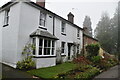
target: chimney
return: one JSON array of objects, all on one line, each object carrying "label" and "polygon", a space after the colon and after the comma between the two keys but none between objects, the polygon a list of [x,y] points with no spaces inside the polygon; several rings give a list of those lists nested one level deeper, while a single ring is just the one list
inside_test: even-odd
[{"label": "chimney", "polygon": [[68,21],[72,22],[73,24],[74,22],[74,16],[71,12],[67,15],[68,17]]},{"label": "chimney", "polygon": [[40,6],[45,8],[45,0],[36,0],[36,4],[38,4]]}]

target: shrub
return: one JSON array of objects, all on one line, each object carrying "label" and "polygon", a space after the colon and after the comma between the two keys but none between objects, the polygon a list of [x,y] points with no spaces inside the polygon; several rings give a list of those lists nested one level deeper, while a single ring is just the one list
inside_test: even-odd
[{"label": "shrub", "polygon": [[96,64],[99,63],[100,63],[101,58],[102,60],[101,56],[93,56],[91,59],[92,62]]},{"label": "shrub", "polygon": [[91,58],[93,56],[97,56],[99,52],[100,47],[99,44],[90,44],[86,46],[86,50],[88,54],[88,56],[86,57]]},{"label": "shrub", "polygon": [[33,69],[35,67],[35,63],[36,62],[32,61],[32,57],[28,57],[28,58],[23,59],[25,60],[19,61],[18,60],[17,67],[18,69],[25,70]]},{"label": "shrub", "polygon": [[73,60],[74,63],[83,64],[91,64],[91,62],[89,60],[82,56],[79,57],[74,59]]},{"label": "shrub", "polygon": [[100,63],[98,64],[100,68],[106,70],[112,66],[112,65],[109,61],[105,59],[101,59]]},{"label": "shrub", "polygon": [[32,59],[32,53],[35,48],[35,46],[31,44],[29,44],[25,46],[23,50],[22,55],[24,55],[25,58],[21,61],[18,61],[17,64],[17,68],[23,70],[27,70],[33,68],[34,68],[35,64],[35,63]]},{"label": "shrub", "polygon": [[74,77],[78,79],[91,80],[95,75],[99,74],[100,70],[94,67],[92,69],[86,70],[86,71],[79,74]]}]

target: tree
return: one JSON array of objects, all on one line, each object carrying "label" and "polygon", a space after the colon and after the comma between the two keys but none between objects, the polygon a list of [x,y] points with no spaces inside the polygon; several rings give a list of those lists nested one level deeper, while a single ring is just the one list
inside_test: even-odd
[{"label": "tree", "polygon": [[85,33],[91,36],[92,36],[92,32],[91,23],[92,25],[91,20],[89,16],[85,16],[84,22],[83,23],[83,27],[88,29],[85,30]]},{"label": "tree", "polygon": [[118,31],[117,32],[118,27],[117,23],[118,25],[117,20],[118,20],[117,17],[118,19],[117,10],[116,11],[113,18],[110,19],[109,15],[108,17],[108,13],[106,13],[106,12],[102,14],[100,21],[99,21],[95,30],[95,36],[99,41],[102,48],[109,53],[116,53],[117,51],[117,41],[118,35],[116,35]]}]

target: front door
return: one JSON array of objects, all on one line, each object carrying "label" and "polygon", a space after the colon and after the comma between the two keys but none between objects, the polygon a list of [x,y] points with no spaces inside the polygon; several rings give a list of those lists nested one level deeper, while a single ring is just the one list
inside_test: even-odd
[{"label": "front door", "polygon": [[71,50],[71,45],[72,44],[68,43],[68,60],[70,60]]}]

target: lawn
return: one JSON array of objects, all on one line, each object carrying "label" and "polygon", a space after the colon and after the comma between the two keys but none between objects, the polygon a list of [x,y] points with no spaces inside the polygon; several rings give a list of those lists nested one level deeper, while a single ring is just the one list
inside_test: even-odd
[{"label": "lawn", "polygon": [[27,72],[35,76],[42,78],[54,78],[59,74],[65,73],[76,68],[77,65],[73,63],[69,62],[68,62],[61,64],[51,67],[44,68],[36,69],[28,71]]}]

